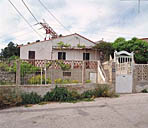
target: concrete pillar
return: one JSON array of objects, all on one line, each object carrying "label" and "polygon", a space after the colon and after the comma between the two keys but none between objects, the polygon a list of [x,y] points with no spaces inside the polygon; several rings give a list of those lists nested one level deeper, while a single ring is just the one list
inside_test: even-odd
[{"label": "concrete pillar", "polygon": [[16,86],[20,85],[21,84],[20,79],[21,76],[20,75],[21,70],[20,69],[20,60],[17,60],[16,63]]},{"label": "concrete pillar", "polygon": [[133,83],[132,88],[132,92],[135,93],[136,93],[136,78],[137,80],[136,76],[137,78],[137,74],[134,63],[132,66],[133,66],[132,69],[132,80],[133,78],[132,85]]},{"label": "concrete pillar", "polygon": [[98,70],[99,62],[98,60],[97,62],[97,67],[96,72],[97,70],[96,75],[96,82],[98,85],[99,81],[98,83],[99,79],[99,70],[98,72],[99,68]]},{"label": "concrete pillar", "polygon": [[86,66],[85,65],[85,61],[83,61],[82,64],[82,83],[84,86],[85,82],[85,72]]},{"label": "concrete pillar", "polygon": [[112,85],[115,93],[116,83],[116,63],[114,62],[112,62]]},{"label": "concrete pillar", "polygon": [[47,60],[44,60],[44,65],[45,77],[45,86],[46,84],[47,74],[46,63],[47,65]]}]

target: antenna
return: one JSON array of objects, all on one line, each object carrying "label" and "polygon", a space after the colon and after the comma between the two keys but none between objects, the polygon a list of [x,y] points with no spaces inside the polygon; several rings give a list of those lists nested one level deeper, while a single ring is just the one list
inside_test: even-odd
[{"label": "antenna", "polygon": [[42,27],[45,29],[46,33],[45,41],[47,37],[47,35],[49,35],[49,40],[51,35],[51,38],[57,38],[58,36],[58,34],[51,28],[47,22],[43,19],[43,22],[38,23],[43,26]]},{"label": "antenna", "polygon": [[38,21],[37,19],[27,5],[24,1],[25,0],[22,0],[23,3],[29,12],[36,21],[38,23],[35,25],[39,24],[43,27],[41,28],[44,28],[46,32],[46,35],[44,40],[46,40],[47,36],[48,34],[49,36],[49,40],[51,35],[51,38],[57,38],[58,36],[58,34],[51,28],[47,22],[43,19],[43,23]]}]

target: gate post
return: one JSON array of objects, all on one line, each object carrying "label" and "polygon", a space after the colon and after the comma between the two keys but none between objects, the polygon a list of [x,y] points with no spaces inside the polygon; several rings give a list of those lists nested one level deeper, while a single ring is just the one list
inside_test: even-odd
[{"label": "gate post", "polygon": [[84,86],[85,82],[85,70],[86,66],[85,65],[85,61],[83,61],[82,64],[82,83]]},{"label": "gate post", "polygon": [[16,71],[16,86],[20,85],[20,60],[17,60],[16,63],[16,68],[17,66]]},{"label": "gate post", "polygon": [[132,88],[132,92],[135,93],[136,93],[136,86],[135,81],[136,77],[135,64],[132,64],[132,85],[133,83]]},{"label": "gate post", "polygon": [[45,77],[45,85],[46,85],[47,73],[47,67],[46,69],[47,60],[44,60],[44,65]]},{"label": "gate post", "polygon": [[114,62],[112,62],[112,84],[114,92],[115,92],[116,84],[116,63]]}]

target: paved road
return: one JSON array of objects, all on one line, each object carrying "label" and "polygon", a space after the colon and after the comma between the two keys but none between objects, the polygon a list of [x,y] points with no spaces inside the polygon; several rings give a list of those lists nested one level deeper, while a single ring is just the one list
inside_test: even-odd
[{"label": "paved road", "polygon": [[97,99],[93,102],[83,102],[72,104],[74,103],[55,103],[43,105],[34,105],[33,107],[27,108],[23,107],[19,107],[3,110],[0,111],[0,128],[148,128],[148,94],[125,94],[127,95],[122,95],[118,98],[99,98]]}]

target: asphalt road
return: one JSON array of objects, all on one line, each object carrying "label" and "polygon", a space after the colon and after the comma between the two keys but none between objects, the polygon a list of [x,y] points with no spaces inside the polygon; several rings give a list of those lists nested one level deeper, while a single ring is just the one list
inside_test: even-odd
[{"label": "asphalt road", "polygon": [[95,101],[91,102],[83,102],[72,104],[74,103],[54,103],[43,105],[35,105],[31,107],[27,108],[23,107],[18,107],[2,110],[0,110],[0,128],[148,128],[148,94],[124,94],[126,95],[122,95],[118,98],[97,98]]}]

